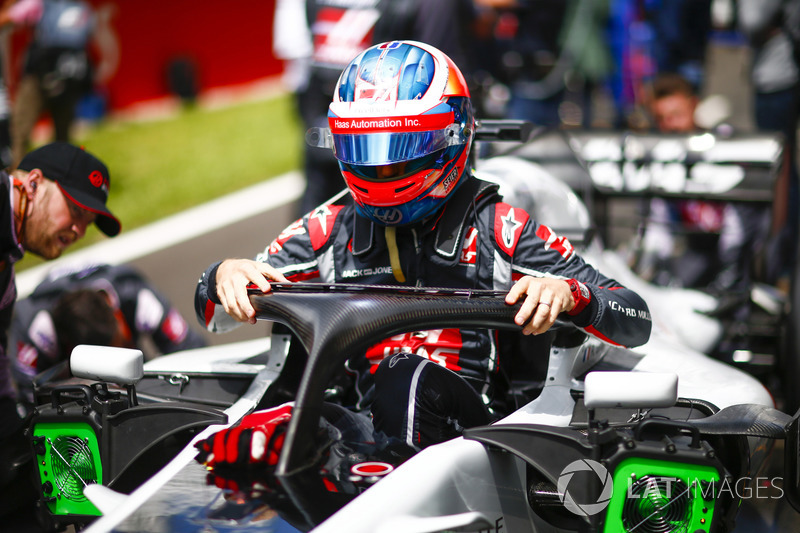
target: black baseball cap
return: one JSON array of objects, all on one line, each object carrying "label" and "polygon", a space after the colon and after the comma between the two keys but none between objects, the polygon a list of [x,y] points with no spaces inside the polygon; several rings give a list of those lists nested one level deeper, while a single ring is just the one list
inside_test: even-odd
[{"label": "black baseball cap", "polygon": [[55,182],[66,196],[77,205],[97,215],[95,223],[102,232],[111,237],[116,236],[121,230],[121,223],[106,207],[110,183],[109,172],[105,164],[96,157],[83,149],[65,142],[54,142],[36,149],[26,154],[18,166],[20,170],[30,171],[34,169],[40,169],[45,177]]}]

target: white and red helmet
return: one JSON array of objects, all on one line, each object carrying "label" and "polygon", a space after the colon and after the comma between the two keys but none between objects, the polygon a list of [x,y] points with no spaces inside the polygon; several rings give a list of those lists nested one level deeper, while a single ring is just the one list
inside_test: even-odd
[{"label": "white and red helmet", "polygon": [[466,81],[456,65],[441,51],[423,43],[411,41],[393,41],[373,46],[360,54],[344,69],[338,81],[328,115],[329,129],[309,131],[309,143],[333,148],[347,186],[356,202],[359,213],[382,225],[403,225],[415,222],[437,211],[464,180],[474,128],[474,119]]}]

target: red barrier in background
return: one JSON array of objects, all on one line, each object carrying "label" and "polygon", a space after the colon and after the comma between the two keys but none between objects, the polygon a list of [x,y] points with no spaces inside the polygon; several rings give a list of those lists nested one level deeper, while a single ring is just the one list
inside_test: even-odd
[{"label": "red barrier in background", "polygon": [[[168,65],[176,58],[187,57],[196,64],[199,91],[244,84],[277,75],[282,71],[282,63],[274,58],[272,51],[272,41],[275,0],[196,1],[188,0],[88,0],[95,8],[107,7],[113,9],[111,22],[119,44],[120,56],[118,68],[103,90],[109,111],[121,110],[136,103],[162,98],[171,94],[167,76]],[[11,38],[11,85],[18,78],[22,62],[21,56],[30,33],[17,28]]]}]

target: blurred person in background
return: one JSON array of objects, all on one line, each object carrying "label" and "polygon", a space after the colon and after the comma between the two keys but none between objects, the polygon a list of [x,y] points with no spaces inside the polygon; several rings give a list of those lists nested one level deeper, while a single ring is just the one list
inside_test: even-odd
[{"label": "blurred person in background", "polygon": [[483,10],[492,10],[495,14],[496,64],[492,72],[497,79],[508,87],[509,95],[504,114],[506,118],[527,120],[539,126],[556,127],[563,125],[589,127],[592,121],[592,101],[595,88],[605,83],[614,66],[604,35],[608,14],[609,1],[567,0],[475,0],[476,5]]},{"label": "blurred person in background", "polygon": [[[727,291],[743,293],[748,289],[751,281],[751,264],[752,256],[765,234],[769,209],[746,204],[692,199],[669,200],[662,198],[653,198],[647,203],[648,213],[637,270],[646,278],[659,285],[709,289],[718,294]],[[696,115],[700,100],[692,83],[679,73],[659,73],[653,82],[650,109],[654,125],[659,132],[682,134],[707,131],[698,124]]]},{"label": "blurred person in background", "polygon": [[760,131],[782,132],[785,140],[783,168],[776,184],[774,212],[771,230],[772,241],[770,255],[773,259],[767,263],[767,281],[771,283],[782,283],[790,278],[797,254],[798,228],[800,193],[797,164],[797,131],[800,120],[800,0],[736,0],[738,27],[747,38],[752,49],[751,77],[753,88],[755,122]]},{"label": "blurred person in background", "polygon": [[704,84],[706,51],[711,29],[711,0],[609,0],[608,41],[615,67],[609,77],[609,85],[616,110],[614,125],[618,128],[644,130],[649,127],[648,86],[659,72],[674,72],[680,74],[691,83],[695,91],[699,94]]},{"label": "blurred person in background", "polygon": [[[79,100],[93,89],[94,84],[104,85],[116,70],[119,59],[119,46],[110,25],[111,8],[94,11],[90,4],[81,0],[19,0],[5,3],[0,11],[0,26],[29,27],[33,30],[32,38],[26,51],[22,74],[15,91],[11,121],[11,139],[12,167],[18,164],[29,147],[31,133],[44,110],[50,113],[54,128],[54,141],[69,142],[71,128]],[[97,65],[93,64],[89,52],[90,45],[95,46],[99,56]]]},{"label": "blurred person in background", "polygon": [[73,348],[81,344],[87,344],[142,349],[147,359],[168,353],[206,346],[204,337],[189,326],[184,318],[168,299],[137,271],[129,266],[99,264],[50,273],[29,296],[17,302],[11,327],[9,355],[14,365],[13,372],[22,400],[29,402],[33,399],[33,380],[43,372],[52,369],[50,379],[69,376],[66,365]]},{"label": "blurred person in background", "polygon": [[[472,0],[437,0],[431,3],[420,0],[277,0],[274,20],[273,49],[276,57],[286,61],[284,85],[295,94],[297,110],[305,131],[311,127],[326,127],[328,108],[336,83],[344,67],[358,54],[376,42],[402,38],[425,42],[442,49],[469,73],[471,27],[474,17]],[[344,186],[336,160],[329,151],[303,143],[303,162],[306,184],[297,215],[305,214],[342,190]]]},{"label": "blurred person in background", "polygon": [[[0,24],[0,167],[5,168],[10,167],[12,163],[10,126],[11,114],[11,101],[8,83],[10,79],[9,73],[10,57],[10,35],[12,31],[11,26]],[[4,4],[0,5],[0,13],[2,13],[6,5],[12,4],[15,0],[5,0]]]},{"label": "blurred person in background", "polygon": [[[719,301],[714,315],[733,327],[726,328],[723,336],[710,354],[727,362],[733,361],[736,351],[753,349],[747,329],[734,325],[751,323],[752,310],[750,293],[764,255],[764,243],[769,231],[770,206],[756,203],[711,201],[696,198],[670,199],[655,197],[644,203],[646,215],[636,269],[640,275],[658,285],[699,289],[716,296]],[[701,103],[692,83],[678,73],[659,73],[653,81],[650,108],[653,121],[658,132],[684,135],[709,131],[712,121],[697,111]]]},{"label": "blurred person in background", "polygon": [[704,85],[706,52],[712,28],[711,7],[711,0],[650,0],[645,2],[648,19],[653,29],[653,54],[658,72],[673,72],[679,74],[693,86],[695,92],[699,94]]}]

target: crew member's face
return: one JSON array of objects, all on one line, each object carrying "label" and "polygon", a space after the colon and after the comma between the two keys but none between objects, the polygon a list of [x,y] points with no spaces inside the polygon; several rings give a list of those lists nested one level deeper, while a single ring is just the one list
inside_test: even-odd
[{"label": "crew member's face", "polygon": [[664,132],[690,132],[696,129],[694,118],[694,113],[697,106],[697,98],[688,95],[680,94],[675,94],[655,100],[652,111],[658,130]]},{"label": "crew member's face", "polygon": [[84,236],[88,225],[94,222],[97,215],[80,207],[66,197],[58,187],[56,183],[47,179],[39,179],[32,199],[28,203],[28,215],[25,221],[22,244],[25,250],[40,256],[45,259],[54,259],[60,256],[65,249]]}]

